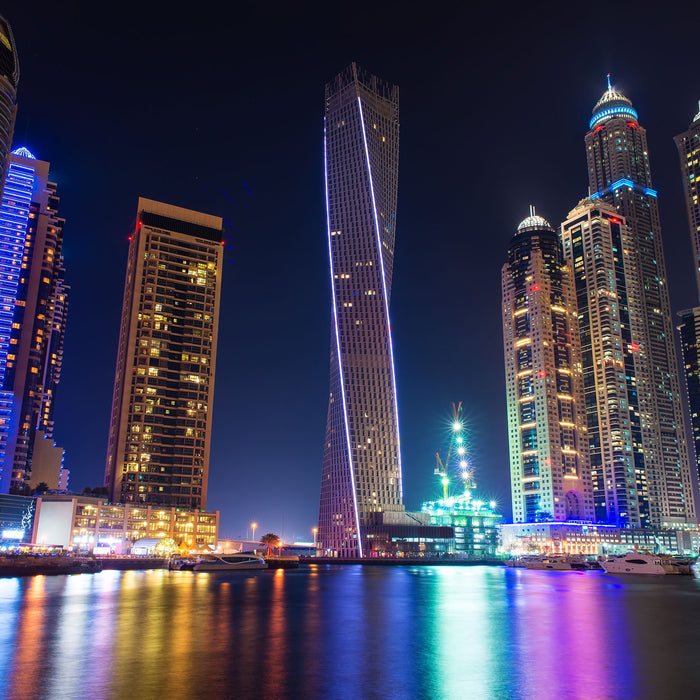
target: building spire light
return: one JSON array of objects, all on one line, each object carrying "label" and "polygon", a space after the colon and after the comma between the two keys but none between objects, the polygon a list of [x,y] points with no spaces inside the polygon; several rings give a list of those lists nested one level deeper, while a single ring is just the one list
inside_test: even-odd
[{"label": "building spire light", "polygon": [[607,75],[607,83],[608,91],[611,92],[612,92],[612,87],[610,77],[611,79],[611,75],[609,72]]}]

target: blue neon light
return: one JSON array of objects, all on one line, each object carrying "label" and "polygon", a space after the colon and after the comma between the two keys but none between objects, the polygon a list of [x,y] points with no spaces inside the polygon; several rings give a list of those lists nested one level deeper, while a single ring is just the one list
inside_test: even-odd
[{"label": "blue neon light", "polygon": [[[3,273],[0,277],[0,367],[0,388],[4,385],[12,328],[23,254],[27,232],[34,180],[34,169],[10,161],[7,172],[6,181],[0,205],[0,268]],[[10,419],[5,419],[0,426],[0,493],[8,493],[13,465],[4,465],[5,452],[10,425]],[[14,395],[11,391],[0,390],[0,415],[11,415]]]},{"label": "blue neon light", "polygon": [[599,198],[608,193],[616,190],[622,187],[630,187],[648,196],[657,197],[657,191],[650,188],[645,188],[635,184],[634,182],[626,178],[623,178],[616,181],[604,190],[591,194],[590,198],[591,200]]},{"label": "blue neon light", "polygon": [[400,494],[403,502],[403,488],[401,456],[401,444],[400,440],[398,408],[392,337],[388,303],[388,299],[380,231],[369,155],[361,99],[358,94],[358,104],[361,122],[368,172],[377,239],[378,251],[382,275],[383,295],[387,325],[387,333],[389,345],[391,371],[392,375],[394,404],[397,436],[397,456],[399,476],[399,484]]},{"label": "blue neon light", "polygon": [[33,160],[36,160],[36,157],[25,147],[20,147],[11,152],[14,155],[18,155],[18,156]]},{"label": "blue neon light", "polygon": [[615,106],[602,111],[592,117],[589,124],[589,128],[592,128],[599,122],[615,116],[629,116],[637,120],[638,116],[637,112],[632,107],[622,106]]},{"label": "blue neon light", "polygon": [[349,426],[341,354],[336,296],[331,234],[329,201],[327,155],[327,141],[326,120],[324,116],[324,175],[326,210],[327,231],[331,277],[334,322],[339,375],[340,379],[343,410],[350,473],[358,544],[360,558],[362,558],[362,539],[357,501]]}]

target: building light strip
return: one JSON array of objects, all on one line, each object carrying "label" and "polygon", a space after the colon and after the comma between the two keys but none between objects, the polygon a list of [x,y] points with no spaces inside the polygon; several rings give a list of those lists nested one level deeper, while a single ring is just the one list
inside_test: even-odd
[{"label": "building light strip", "polygon": [[381,270],[385,311],[388,326],[387,333],[390,356],[390,364],[393,386],[393,393],[397,439],[397,453],[400,495],[403,503],[403,486],[401,456],[401,443],[400,439],[397,391],[394,364],[392,336],[389,312],[387,289],[382,248],[382,243],[379,225],[373,181],[364,120],[361,98],[358,94],[358,106],[361,122],[371,195],[376,230],[378,250]]},{"label": "building light strip", "polygon": [[342,365],[340,340],[334,276],[333,257],[331,242],[330,217],[328,185],[327,144],[326,118],[324,116],[324,176],[327,230],[331,278],[334,323],[339,376],[340,380],[343,409],[351,484],[352,488],[357,537],[360,558],[362,558],[362,537],[360,529],[360,525],[354,474],[346,398]]}]

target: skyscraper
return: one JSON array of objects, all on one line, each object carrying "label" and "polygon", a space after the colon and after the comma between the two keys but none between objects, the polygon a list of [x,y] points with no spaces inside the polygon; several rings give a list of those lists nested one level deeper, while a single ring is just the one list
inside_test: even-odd
[{"label": "skyscraper", "polygon": [[572,263],[575,280],[582,351],[584,388],[596,520],[626,527],[644,527],[649,525],[649,505],[637,389],[637,368],[639,324],[643,311],[635,282],[628,291],[628,281],[637,279],[634,256],[625,253],[633,248],[632,235],[623,218],[613,206],[597,199],[584,199],[570,213],[560,228],[565,257]]},{"label": "skyscraper", "polygon": [[679,152],[682,178],[694,257],[694,263],[698,295],[700,300],[700,111],[698,111],[688,129],[674,138]]},{"label": "skyscraper", "polygon": [[630,233],[630,246],[621,253],[628,258],[630,274],[625,279],[627,295],[637,300],[638,318],[629,318],[632,331],[635,375],[645,475],[648,492],[649,525],[656,527],[671,527],[694,522],[695,512],[688,461],[666,272],[656,192],[652,187],[646,133],[630,100],[608,83],[608,88],[594,107],[589,130],[585,137],[591,198],[600,200],[612,206],[624,219]]},{"label": "skyscraper", "polygon": [[[700,298],[700,110],[687,130],[674,138],[679,151],[682,179],[694,258],[695,275]],[[681,322],[679,327],[688,395],[696,462],[695,466],[700,476],[700,306],[680,312]]]},{"label": "skyscraper", "polygon": [[196,509],[206,508],[222,263],[222,218],[140,198],[134,231],[130,238],[106,465],[105,480],[113,501],[158,504]]},{"label": "skyscraper", "polygon": [[361,557],[371,548],[371,527],[382,522],[382,512],[403,512],[402,483],[397,398],[389,310],[395,240],[399,134],[399,88],[363,71],[354,63],[325,87],[324,162],[333,323],[331,336],[330,391],[319,510],[319,547],[342,556]]},{"label": "skyscraper", "polygon": [[[32,468],[36,439],[53,440],[55,392],[60,380],[68,294],[62,251],[64,220],[58,216],[57,185],[49,180],[49,163],[38,160],[24,147],[10,153],[0,209],[0,256],[5,274],[0,282],[5,313],[0,313],[0,381],[2,385],[0,442],[3,478],[11,470],[10,489],[21,492],[32,482]],[[60,447],[58,452],[40,449],[43,473],[55,473],[51,481],[57,488],[62,467]]]},{"label": "skyscraper", "polygon": [[16,92],[19,80],[19,65],[12,31],[8,22],[0,14],[0,186],[1,188],[7,168],[7,160],[11,149],[17,106]]},{"label": "skyscraper", "polygon": [[534,522],[540,520],[593,520],[594,516],[583,386],[580,341],[572,265],[564,259],[560,238],[551,225],[531,209],[531,215],[521,222],[508,250],[508,261],[502,268],[503,325],[511,483],[514,522]]}]

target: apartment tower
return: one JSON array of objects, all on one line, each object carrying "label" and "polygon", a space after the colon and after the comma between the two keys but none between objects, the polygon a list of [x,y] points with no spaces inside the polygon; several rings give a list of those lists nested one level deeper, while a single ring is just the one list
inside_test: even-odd
[{"label": "apartment tower", "polygon": [[[674,138],[679,152],[682,178],[692,245],[694,265],[699,301],[700,298],[700,115],[699,111],[686,131]],[[678,328],[680,333],[692,428],[695,457],[695,466],[700,477],[700,305],[680,312],[681,322]]]},{"label": "apartment tower", "polygon": [[130,237],[105,475],[105,483],[114,502],[155,504],[201,510],[206,508],[222,261],[222,218],[140,198],[135,226]]},{"label": "apartment tower", "polygon": [[649,502],[643,449],[641,419],[638,402],[636,361],[639,355],[640,319],[643,315],[637,287],[633,282],[628,289],[628,280],[636,280],[635,257],[625,253],[633,247],[632,235],[624,219],[613,206],[598,198],[582,200],[570,213],[560,229],[565,256],[573,265],[579,316],[585,399],[596,520],[624,527],[645,527],[649,525]]},{"label": "apartment tower", "polygon": [[402,483],[398,415],[389,308],[395,243],[399,134],[399,88],[365,72],[353,63],[325,87],[324,156],[328,242],[332,299],[332,319],[329,402],[323,460],[319,515],[319,548],[337,556],[360,557],[369,552],[371,526],[381,522],[385,511],[403,512]]},{"label": "apartment tower", "polygon": [[637,113],[629,99],[608,82],[608,88],[595,106],[585,139],[591,198],[610,205],[624,220],[630,234],[630,245],[622,251],[630,271],[625,280],[627,294],[634,299],[639,316],[630,318],[633,346],[624,351],[633,353],[637,399],[641,431],[641,449],[644,456],[644,475],[635,475],[636,484],[646,482],[648,497],[648,525],[655,527],[673,527],[695,522],[695,513],[689,469],[671,314],[657,198],[652,182],[645,129],[640,126]]},{"label": "apartment tower", "polygon": [[511,483],[514,522],[535,522],[543,520],[593,520],[594,514],[589,459],[577,307],[572,265],[564,259],[560,238],[551,225],[531,209],[530,216],[521,222],[508,250],[508,261],[502,268],[503,325]]},{"label": "apartment tower", "polygon": [[4,274],[0,283],[4,304],[0,319],[0,421],[0,456],[3,479],[11,471],[9,487],[12,492],[20,493],[42,481],[57,489],[66,476],[61,474],[63,450],[54,446],[54,404],[61,373],[68,295],[62,251],[64,220],[58,215],[59,201],[56,184],[50,181],[49,163],[37,159],[27,148],[18,148],[8,156],[6,179],[0,209],[0,253]]}]

